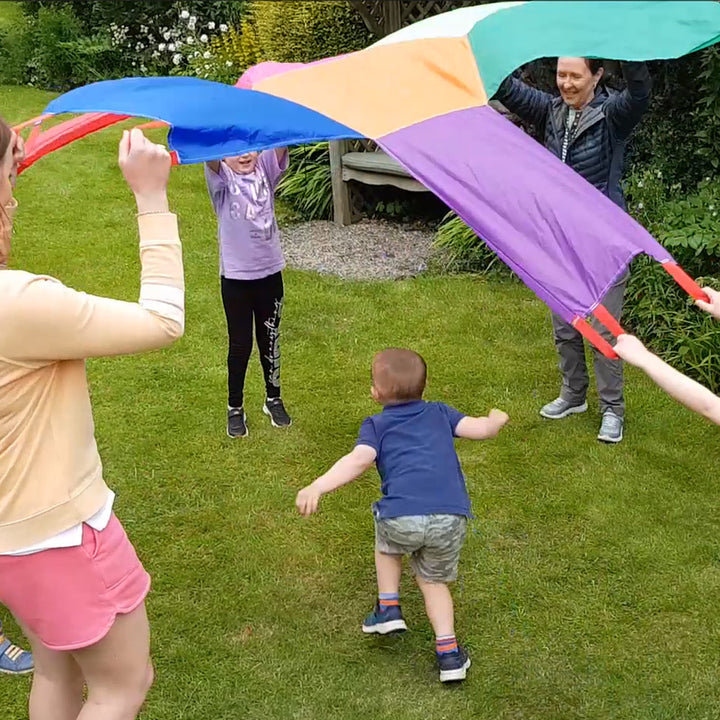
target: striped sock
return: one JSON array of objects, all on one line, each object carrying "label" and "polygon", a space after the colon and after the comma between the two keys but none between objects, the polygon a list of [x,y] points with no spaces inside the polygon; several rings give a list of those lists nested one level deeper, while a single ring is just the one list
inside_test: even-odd
[{"label": "striped sock", "polygon": [[392,606],[399,606],[399,593],[379,593],[379,600],[378,604],[381,611],[386,610]]},{"label": "striped sock", "polygon": [[436,637],[436,653],[440,655],[452,653],[458,651],[458,646],[456,638],[454,635],[446,635]]}]

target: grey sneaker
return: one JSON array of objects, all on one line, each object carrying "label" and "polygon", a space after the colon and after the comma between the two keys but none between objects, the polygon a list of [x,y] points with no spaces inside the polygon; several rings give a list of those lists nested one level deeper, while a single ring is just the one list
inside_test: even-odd
[{"label": "grey sneaker", "polygon": [[623,438],[623,427],[624,423],[623,418],[617,415],[611,410],[606,410],[603,415],[600,430],[598,436],[598,440],[607,443],[619,443]]},{"label": "grey sneaker", "polygon": [[572,414],[577,414],[585,412],[588,408],[586,401],[581,404],[573,404],[559,397],[541,408],[540,415],[545,418],[555,420],[564,418]]}]

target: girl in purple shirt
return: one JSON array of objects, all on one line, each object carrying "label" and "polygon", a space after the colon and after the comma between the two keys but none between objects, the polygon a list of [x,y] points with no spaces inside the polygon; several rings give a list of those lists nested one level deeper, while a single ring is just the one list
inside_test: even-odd
[{"label": "girl in purple shirt", "polygon": [[245,377],[253,343],[253,323],[266,387],[266,397],[262,408],[274,427],[287,427],[292,423],[281,398],[279,331],[284,296],[282,270],[285,266],[274,209],[274,195],[278,182],[288,166],[288,153],[286,148],[251,153],[205,163],[205,176],[213,207],[218,220],[221,290],[229,337],[228,364],[228,405],[227,432],[230,437],[243,437],[248,435],[243,394]]}]

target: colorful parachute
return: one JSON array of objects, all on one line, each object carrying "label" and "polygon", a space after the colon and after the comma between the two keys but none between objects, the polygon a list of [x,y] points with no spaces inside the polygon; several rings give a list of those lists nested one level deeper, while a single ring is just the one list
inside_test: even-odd
[{"label": "colorful parachute", "polygon": [[[400,30],[362,51],[305,65],[264,63],[248,71],[236,88],[191,78],[135,78],[97,83],[68,92],[50,103],[45,113],[100,113],[71,131],[79,136],[102,117],[139,116],[170,124],[169,144],[180,163],[193,163],[265,148],[339,138],[370,137],[461,216],[549,307],[573,324],[608,355],[615,354],[584,319],[593,314],[616,334],[622,330],[600,305],[601,298],[637,254],[645,252],[663,264],[692,295],[702,294],[671,257],[642,227],[587,182],[488,105],[504,77],[523,64],[537,58],[562,55],[637,60],[678,57],[720,41],[720,3],[708,1],[562,2],[535,0],[531,2],[497,2],[444,13]],[[57,148],[64,138],[51,138],[45,146],[30,144],[30,151]],[[40,132],[33,141],[41,144],[45,134]]]}]

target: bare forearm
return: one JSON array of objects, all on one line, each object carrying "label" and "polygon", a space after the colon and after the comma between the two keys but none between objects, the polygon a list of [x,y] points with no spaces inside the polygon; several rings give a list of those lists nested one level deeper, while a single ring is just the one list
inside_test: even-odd
[{"label": "bare forearm", "polygon": [[313,486],[323,494],[331,492],[351,482],[359,477],[368,468],[367,464],[350,454],[340,459],[325,473],[314,481]]},{"label": "bare forearm", "polygon": [[706,417],[716,424],[720,424],[720,399],[709,390],[681,373],[670,366],[655,355],[648,353],[648,357],[641,367],[654,382],[672,397],[691,410]]}]

